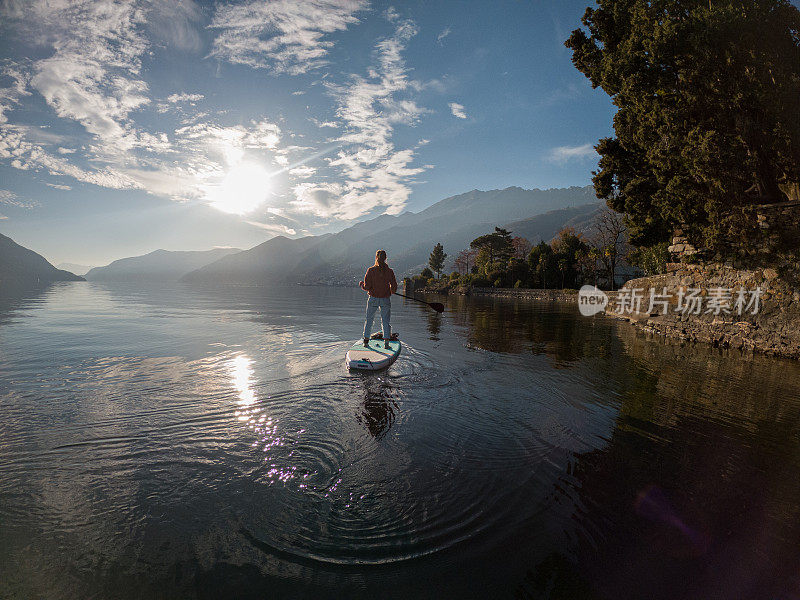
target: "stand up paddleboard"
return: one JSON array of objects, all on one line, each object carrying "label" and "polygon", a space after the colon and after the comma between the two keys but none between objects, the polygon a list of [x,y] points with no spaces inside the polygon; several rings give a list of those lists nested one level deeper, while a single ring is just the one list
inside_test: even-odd
[{"label": "stand up paddleboard", "polygon": [[373,336],[369,341],[369,346],[365,347],[362,340],[357,341],[346,354],[346,362],[349,369],[358,370],[373,371],[383,369],[391,365],[397,358],[401,351],[401,342],[393,336],[389,343],[389,348],[385,348],[384,340],[382,338]]}]

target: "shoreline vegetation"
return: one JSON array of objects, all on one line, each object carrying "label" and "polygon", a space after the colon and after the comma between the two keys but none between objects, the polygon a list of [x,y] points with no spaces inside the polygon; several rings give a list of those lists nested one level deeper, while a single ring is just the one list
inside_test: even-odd
[{"label": "shoreline vegetation", "polygon": [[[800,356],[800,289],[778,275],[774,269],[738,269],[728,265],[667,263],[665,273],[630,279],[617,291],[605,291],[609,301],[601,315],[626,321],[643,333],[667,340],[708,344],[712,347],[798,360]],[[721,288],[733,290],[758,288],[764,292],[760,297],[760,309],[755,315],[748,311],[741,315],[732,312],[685,314],[675,310],[679,292],[690,288],[700,289],[702,297],[707,298],[710,289]],[[504,298],[535,302],[558,302],[578,305],[578,289],[506,288],[437,285],[415,290],[416,293],[438,296],[452,294],[480,297]],[[631,290],[651,290],[666,291],[670,304],[667,310],[635,310],[619,312],[621,294],[627,294]]]}]

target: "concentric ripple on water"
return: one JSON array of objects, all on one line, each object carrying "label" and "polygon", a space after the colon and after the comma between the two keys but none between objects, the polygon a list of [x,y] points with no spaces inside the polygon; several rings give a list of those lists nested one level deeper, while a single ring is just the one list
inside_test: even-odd
[{"label": "concentric ripple on water", "polygon": [[[607,548],[630,548],[627,558],[661,584],[645,592],[679,596],[681,578],[661,576],[669,560],[647,562],[650,541],[658,540],[658,550],[680,558],[732,544],[743,557],[758,561],[763,589],[778,580],[797,553],[800,494],[796,484],[800,414],[797,366],[765,359],[731,363],[723,356],[648,341],[610,321],[587,319],[564,307],[450,297],[445,315],[430,314],[421,305],[393,301],[393,324],[405,344],[400,359],[384,373],[349,373],[344,366],[344,352],[360,334],[364,298],[351,289],[293,288],[205,290],[69,284],[8,306],[0,316],[0,563],[0,597],[115,597],[245,597],[254,590],[273,590],[278,597],[537,597],[539,581],[578,581],[570,565],[582,563],[591,585],[619,567]],[[756,506],[748,516],[766,532],[750,549],[725,540],[725,532],[746,527],[740,506]],[[638,497],[658,502],[643,512]],[[609,597],[626,595],[613,585]],[[647,530],[647,544],[635,536]]]}]

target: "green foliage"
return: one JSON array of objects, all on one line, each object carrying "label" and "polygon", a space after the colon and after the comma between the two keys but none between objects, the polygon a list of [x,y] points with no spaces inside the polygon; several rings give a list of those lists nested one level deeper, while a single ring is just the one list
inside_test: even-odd
[{"label": "green foliage", "polygon": [[[506,271],[497,266],[486,274],[486,278],[493,283],[494,287],[505,287],[507,284],[506,279],[507,275]],[[497,282],[501,282],[498,284]]]},{"label": "green foliage", "polygon": [[491,287],[492,285],[491,281],[484,277],[476,274],[470,274],[464,282],[465,284],[470,285],[474,287]]},{"label": "green foliage", "polygon": [[474,258],[475,264],[473,272],[476,273],[485,273],[492,268],[493,262],[493,254],[491,250],[488,246],[483,246],[478,250]]},{"label": "green foliage", "polygon": [[441,277],[441,271],[444,265],[444,262],[447,256],[441,243],[437,243],[430,255],[428,264],[433,271],[437,273],[437,277]]},{"label": "green foliage", "polygon": [[800,178],[800,12],[786,0],[598,0],[597,8],[588,8],[582,20],[587,30],[576,29],[565,43],[573,52],[573,65],[610,96],[618,110],[614,118],[615,137],[601,139],[596,147],[601,159],[593,180],[598,197],[607,199],[609,207],[625,213],[633,244],[647,246],[666,240],[673,228],[681,226],[694,243],[705,244],[724,254],[730,253],[733,241],[740,233],[730,215],[743,206],[785,200]]},{"label": "green foliage", "polygon": [[585,258],[591,250],[580,234],[576,234],[574,229],[567,227],[560,231],[558,235],[551,244],[560,278],[561,288],[575,288],[582,282],[588,274],[583,273],[586,266]]},{"label": "green foliage", "polygon": [[412,292],[415,290],[423,288],[426,286],[428,278],[420,274],[421,275],[416,275],[410,278],[405,278],[405,288],[408,292]]},{"label": "green foliage", "polygon": [[[494,232],[475,239],[471,246],[476,249],[474,273],[461,275],[457,278],[459,285],[506,287],[512,286],[516,288],[535,287],[545,288],[558,286],[576,288],[593,277],[595,260],[590,257],[590,247],[579,234],[570,228],[566,228],[549,244],[543,241],[532,247],[525,260],[514,255],[520,248],[519,241],[513,244],[510,232],[496,227]],[[450,277],[456,277],[456,272]]]},{"label": "green foliage", "polygon": [[427,268],[427,267],[422,270],[421,275],[426,280],[432,277],[433,277],[433,273],[430,268]]},{"label": "green foliage", "polygon": [[475,239],[471,242],[470,247],[478,252],[475,258],[475,264],[478,268],[479,272],[485,273],[495,267],[497,263],[503,265],[507,263],[514,253],[514,248],[510,231],[501,228],[495,227],[495,232],[481,236]]},{"label": "green foliage", "polygon": [[556,261],[553,250],[550,245],[543,241],[533,247],[528,257],[528,262],[533,278],[535,286],[541,288],[546,289],[552,284],[555,279],[555,269]]},{"label": "green foliage", "polygon": [[531,277],[530,270],[528,263],[524,260],[514,258],[509,261],[504,279],[509,283],[519,281],[520,283],[520,287],[525,287],[525,282],[529,281]]},{"label": "green foliage", "polygon": [[671,260],[667,242],[662,242],[650,247],[644,247],[638,248],[631,252],[629,256],[629,262],[643,271],[647,275],[654,275],[666,272],[666,263]]}]

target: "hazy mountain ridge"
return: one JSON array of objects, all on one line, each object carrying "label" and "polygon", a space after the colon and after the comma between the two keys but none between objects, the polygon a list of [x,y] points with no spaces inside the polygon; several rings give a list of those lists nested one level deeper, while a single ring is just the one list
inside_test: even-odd
[{"label": "hazy mountain ridge", "polygon": [[536,244],[541,241],[550,242],[563,227],[572,227],[580,234],[588,235],[597,216],[603,209],[604,203],[597,201],[580,206],[551,211],[525,219],[509,223],[505,227],[511,231],[514,236],[519,236],[528,239],[531,243]]},{"label": "hazy mountain ridge", "polygon": [[64,270],[80,276],[84,275],[90,270],[95,267],[91,266],[72,263],[63,262],[56,265],[56,268],[60,270]]},{"label": "hazy mountain ridge", "polygon": [[57,281],[84,281],[84,278],[67,271],[56,268],[43,257],[37,253],[14,242],[11,238],[0,234],[0,293],[5,292],[23,290],[27,288],[42,287]]},{"label": "hazy mountain ridge", "polygon": [[[208,265],[183,277],[184,281],[215,283],[322,283],[343,284],[357,281],[374,259],[375,249],[384,248],[389,254],[389,261],[399,277],[425,263],[434,244],[440,241],[452,258],[478,235],[492,231],[494,227],[524,221],[532,217],[559,210],[567,210],[563,217],[556,215],[549,218],[559,225],[589,210],[577,208],[598,202],[591,186],[538,190],[526,190],[516,187],[487,191],[475,190],[447,198],[417,213],[407,212],[396,216],[384,215],[354,225],[340,232],[317,237],[311,236],[293,240],[279,236],[251,249]],[[542,230],[554,236],[560,227],[542,225]],[[513,230],[515,235],[523,235]]]},{"label": "hazy mountain ridge", "polygon": [[253,284],[284,281],[293,272],[302,253],[327,239],[331,234],[320,236],[309,236],[290,240],[284,236],[277,236],[252,248],[218,260],[184,275],[180,280],[188,282],[247,283]]},{"label": "hazy mountain ridge", "polygon": [[116,260],[108,265],[91,269],[85,276],[88,281],[177,281],[186,274],[230,255],[240,253],[242,249],[234,248],[216,248],[208,251],[169,251],[159,249],[144,255]]}]

